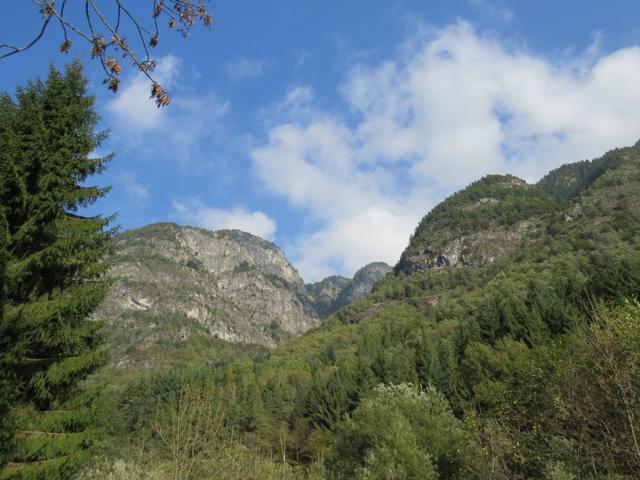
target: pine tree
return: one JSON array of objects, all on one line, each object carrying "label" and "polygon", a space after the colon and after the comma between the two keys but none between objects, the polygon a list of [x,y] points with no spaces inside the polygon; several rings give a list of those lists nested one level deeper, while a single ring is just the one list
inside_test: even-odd
[{"label": "pine tree", "polygon": [[92,154],[105,139],[106,133],[94,131],[98,121],[93,97],[88,95],[81,65],[75,61],[62,73],[51,67],[46,81],[35,81],[18,90],[16,105],[5,97],[0,104],[4,116],[12,120],[9,126],[4,122],[3,145],[6,149],[0,156],[0,201],[6,215],[8,226],[6,283],[7,287],[0,342],[3,368],[13,382],[11,417],[15,425],[15,444],[8,463],[0,478],[69,478],[81,463],[96,434],[94,427],[95,413],[90,406],[97,391],[80,387],[83,380],[105,363],[106,353],[102,348],[101,322],[88,319],[104,296],[108,284],[101,279],[107,268],[104,260],[113,231],[107,227],[112,218],[82,216],[79,211],[104,195],[108,189],[84,185],[89,178],[102,172],[111,157],[91,158]]}]

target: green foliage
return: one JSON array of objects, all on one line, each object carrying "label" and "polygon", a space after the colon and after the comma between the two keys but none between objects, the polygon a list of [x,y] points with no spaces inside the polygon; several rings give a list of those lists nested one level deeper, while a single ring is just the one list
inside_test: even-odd
[{"label": "green foliage", "polygon": [[332,466],[334,473],[342,478],[392,479],[470,478],[465,468],[465,457],[468,453],[469,447],[459,420],[455,418],[445,398],[433,388],[421,391],[408,384],[386,386],[381,385],[362,401],[350,417],[339,429],[336,436]]},{"label": "green foliage", "polygon": [[[214,455],[195,464],[195,474],[190,478],[197,478],[201,480],[322,480],[326,478],[324,468],[321,463],[314,463],[307,468],[278,460],[272,457],[265,457],[241,444],[231,443],[216,451]],[[84,469],[79,477],[83,480],[168,480],[174,478],[169,465],[161,461],[154,461],[147,458],[137,458],[133,457],[127,460],[122,459],[114,460],[103,459]]]},{"label": "green foliage", "polygon": [[583,191],[594,183],[596,179],[607,171],[620,165],[621,159],[617,151],[612,151],[600,158],[591,161],[587,160],[570,164],[564,165],[552,171],[543,177],[536,185],[557,200],[566,202],[577,196]]},{"label": "green foliage", "polygon": [[[410,274],[387,275],[378,282],[371,294],[338,311],[317,329],[271,352],[250,358],[235,356],[203,366],[176,369],[139,378],[125,389],[110,410],[112,443],[129,450],[138,438],[153,438],[151,420],[159,402],[176,395],[182,378],[215,387],[225,415],[225,431],[233,433],[237,459],[259,452],[252,462],[267,465],[280,475],[303,479],[305,466],[325,464],[329,478],[418,478],[572,479],[637,478],[640,474],[634,437],[640,428],[639,360],[637,352],[640,309],[633,299],[640,297],[640,216],[634,207],[640,203],[640,152],[635,148],[612,151],[606,171],[585,183],[575,197],[557,203],[539,188],[527,186],[513,177],[488,177],[448,200],[425,219],[417,238],[450,239],[475,229],[507,228],[525,219],[537,226],[524,234],[518,247],[491,262],[460,268],[436,269]],[[154,462],[168,462],[165,454],[157,453]],[[513,212],[504,212],[503,201]]]},{"label": "green foliage", "polygon": [[349,374],[342,369],[335,369],[324,375],[316,375],[313,380],[307,399],[307,414],[314,426],[331,430],[341,421],[342,417],[350,408],[350,401],[354,394],[355,386]]},{"label": "green foliage", "polygon": [[520,342],[504,339],[493,347],[478,343],[469,345],[462,362],[465,376],[473,386],[474,398],[484,422],[495,421],[502,425],[509,440],[496,445],[493,437],[484,434],[482,441],[494,451],[494,457],[501,457],[513,474],[525,478],[586,478],[597,472],[596,478],[603,478],[607,475],[621,475],[625,478],[635,478],[640,470],[639,457],[634,434],[640,426],[636,420],[640,414],[640,359],[637,348],[640,337],[640,306],[634,300],[612,309],[599,307],[598,319],[586,332],[562,337],[551,343],[530,348]]},{"label": "green foliage", "polygon": [[[6,367],[4,354],[0,358],[0,445],[10,446],[12,439],[12,430],[8,415],[10,405],[13,393],[12,384],[12,379],[10,373]],[[10,346],[5,343],[11,341],[1,333],[4,331],[4,315],[3,315],[5,300],[5,278],[7,258],[7,224],[3,209],[0,207],[0,352],[4,352],[8,350]],[[5,452],[9,448],[5,447],[0,449],[0,467],[2,467],[6,461]]]},{"label": "green foliage", "polygon": [[600,312],[586,339],[585,352],[572,367],[561,372],[570,383],[565,383],[567,390],[562,393],[567,405],[574,407],[574,415],[583,422],[580,429],[584,450],[583,468],[587,470],[589,461],[599,466],[599,471],[634,476],[640,475],[640,454],[638,434],[640,430],[640,350],[640,304],[636,301],[627,301],[617,308]]},{"label": "green foliage", "polygon": [[[72,63],[61,73],[51,67],[46,81],[34,81],[18,90],[16,104],[6,95],[0,101],[0,151],[0,201],[7,219],[7,249],[8,253],[6,301],[0,334],[0,359],[4,376],[11,382],[13,407],[7,416],[11,418],[17,433],[14,444],[8,453],[10,462],[1,478],[68,478],[82,461],[96,434],[84,419],[96,416],[89,407],[95,393],[81,391],[80,384],[106,362],[106,353],[99,348],[102,341],[101,323],[87,318],[105,295],[107,286],[100,278],[107,268],[104,259],[112,232],[106,228],[110,218],[80,216],[78,212],[105,194],[109,189],[83,185],[87,179],[103,171],[111,157],[94,158],[90,156],[101,144],[107,134],[94,131],[98,118],[93,108],[94,98],[86,93],[86,81],[79,63]],[[66,422],[52,420],[60,411],[69,414]]]}]

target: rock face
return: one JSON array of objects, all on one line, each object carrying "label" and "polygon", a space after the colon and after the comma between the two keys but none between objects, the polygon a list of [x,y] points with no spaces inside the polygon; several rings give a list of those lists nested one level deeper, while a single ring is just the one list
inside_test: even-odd
[{"label": "rock face", "polygon": [[235,230],[210,231],[167,223],[160,223],[127,232],[116,238],[110,274],[114,282],[108,294],[93,316],[106,321],[117,363],[126,364],[135,362],[135,355],[147,363],[146,352],[156,350],[155,360],[169,349],[174,350],[215,338],[235,343],[246,343],[274,347],[319,325],[322,319],[340,307],[368,293],[376,280],[391,268],[383,264],[372,264],[359,271],[353,280],[335,275],[313,285],[306,285],[278,247],[272,243],[250,234]]},{"label": "rock face", "polygon": [[[144,322],[141,341],[153,342],[163,337],[167,341],[187,338],[198,331],[229,341],[274,346],[290,336],[301,334],[320,324],[319,316],[308,307],[304,282],[286,259],[282,251],[273,244],[247,233],[225,230],[214,232],[164,223],[152,225],[125,233],[117,238],[111,275],[116,281],[95,316],[106,319],[110,329],[117,334],[141,329]],[[154,328],[167,323],[168,316],[173,318],[172,324],[178,326],[178,330]]]},{"label": "rock face", "polygon": [[492,175],[475,182],[465,189],[453,195],[437,206],[421,221],[395,269],[399,273],[409,274],[434,269],[467,267],[492,262],[504,255],[516,251],[524,240],[532,236],[540,227],[540,216],[557,207],[556,200],[541,189],[511,175]]},{"label": "rock face", "polygon": [[385,275],[393,271],[392,267],[382,262],[375,262],[369,264],[357,271],[353,278],[342,290],[337,297],[332,306],[334,311],[339,309],[370,293],[375,283]]},{"label": "rock face", "polygon": [[336,310],[334,305],[341,292],[352,282],[348,278],[340,276],[331,276],[312,284],[307,284],[306,289],[309,300],[316,312],[323,318],[328,316]]},{"label": "rock face", "polygon": [[373,262],[358,270],[352,279],[339,276],[332,276],[315,283],[306,286],[310,303],[321,318],[325,318],[339,309],[370,293],[375,283],[385,275],[393,270],[390,266],[382,262]]}]

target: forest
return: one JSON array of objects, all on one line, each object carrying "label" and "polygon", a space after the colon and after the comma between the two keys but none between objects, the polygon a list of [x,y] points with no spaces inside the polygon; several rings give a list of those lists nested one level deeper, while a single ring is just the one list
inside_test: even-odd
[{"label": "forest", "polygon": [[[640,477],[640,145],[616,149],[597,159],[563,165],[532,186],[509,176],[487,176],[445,200],[426,215],[417,227],[407,251],[418,256],[456,239],[491,232],[500,239],[499,255],[486,262],[482,243],[465,243],[466,264],[408,272],[399,269],[379,280],[371,294],[339,310],[318,328],[273,350],[222,345],[218,354],[199,364],[122,374],[111,366],[100,319],[90,317],[109,287],[107,258],[116,229],[113,215],[85,216],[82,209],[109,193],[109,189],[91,185],[112,159],[93,157],[108,133],[96,130],[98,115],[81,66],[77,61],[0,98],[0,258],[1,302],[0,345],[0,479],[229,479],[549,479],[631,479]],[[521,233],[515,244],[510,229]]]}]

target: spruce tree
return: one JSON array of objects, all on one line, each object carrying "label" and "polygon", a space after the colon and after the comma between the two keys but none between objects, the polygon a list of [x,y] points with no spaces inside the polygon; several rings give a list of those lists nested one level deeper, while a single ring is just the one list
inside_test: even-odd
[{"label": "spruce tree", "polygon": [[[0,449],[0,468],[5,464],[7,456],[3,455],[11,444],[12,436],[8,415],[12,391],[10,378],[7,374],[3,360],[0,356],[0,445],[5,447]],[[4,324],[3,317],[5,298],[5,278],[7,254],[6,246],[7,242],[7,225],[5,216],[2,208],[0,208],[0,330]],[[2,344],[0,344],[0,353],[8,349]]]},{"label": "spruce tree", "polygon": [[12,190],[12,186],[15,186],[15,175],[11,175],[14,165],[8,161],[10,151],[13,145],[13,123],[15,119],[15,106],[8,95],[0,94],[0,199],[3,199],[0,203],[0,469],[7,463],[7,455],[12,446],[13,434],[8,413],[14,393],[14,384],[8,356],[12,342],[11,336],[7,335],[8,331],[4,317],[4,306],[6,298],[6,266],[8,254],[8,226],[6,216],[6,211],[10,203],[18,197]]},{"label": "spruce tree", "polygon": [[0,338],[2,367],[13,386],[10,415],[15,434],[14,444],[1,478],[47,479],[68,478],[76,471],[95,439],[95,413],[90,405],[97,391],[82,387],[82,382],[106,362],[106,353],[102,347],[101,322],[88,318],[104,296],[107,286],[102,277],[107,268],[104,260],[113,231],[107,228],[111,218],[82,216],[80,212],[106,193],[107,189],[84,184],[90,177],[103,171],[111,157],[95,158],[91,156],[105,139],[106,133],[94,131],[99,120],[94,108],[94,99],[88,92],[80,63],[74,62],[61,72],[51,67],[46,81],[33,81],[17,91],[15,106],[6,97],[2,100],[4,116],[12,121],[1,132],[4,151],[0,156],[0,200],[7,219],[7,238],[6,298]]}]

